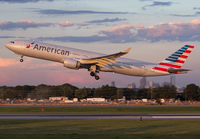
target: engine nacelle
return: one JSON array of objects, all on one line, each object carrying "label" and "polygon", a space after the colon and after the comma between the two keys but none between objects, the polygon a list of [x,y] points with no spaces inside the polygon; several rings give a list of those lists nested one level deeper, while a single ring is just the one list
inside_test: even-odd
[{"label": "engine nacelle", "polygon": [[78,70],[80,68],[81,64],[79,61],[69,58],[66,58],[64,61],[64,67],[71,68],[69,69],[74,69]]}]

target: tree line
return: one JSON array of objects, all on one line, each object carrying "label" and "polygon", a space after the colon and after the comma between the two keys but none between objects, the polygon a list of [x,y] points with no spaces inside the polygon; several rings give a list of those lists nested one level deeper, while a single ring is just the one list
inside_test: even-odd
[{"label": "tree line", "polygon": [[47,99],[50,97],[64,96],[69,98],[70,99],[75,98],[82,99],[96,97],[102,97],[108,99],[114,100],[115,99],[119,99],[125,96],[127,100],[134,99],[144,99],[142,98],[152,99],[167,98],[165,99],[174,98],[176,99],[179,98],[182,100],[187,100],[196,101],[200,100],[200,88],[194,84],[190,84],[186,86],[186,87],[183,91],[183,95],[178,95],[177,92],[177,88],[174,86],[166,86],[149,89],[144,88],[140,89],[118,88],[112,86],[106,85],[104,85],[98,88],[78,88],[72,85],[68,84],[58,85],[59,86],[41,84],[37,86],[30,86],[28,85],[12,87],[2,86],[0,88],[0,99],[4,99],[4,100],[8,98],[13,100],[14,99],[24,99],[28,98],[40,100],[38,99]]}]

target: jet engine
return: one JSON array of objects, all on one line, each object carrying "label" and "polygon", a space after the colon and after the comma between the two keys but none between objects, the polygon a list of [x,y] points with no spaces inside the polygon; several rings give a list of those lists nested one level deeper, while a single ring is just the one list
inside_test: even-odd
[{"label": "jet engine", "polygon": [[69,69],[74,69],[78,70],[80,68],[81,64],[79,61],[69,58],[66,58],[64,61],[64,67],[71,68]]}]

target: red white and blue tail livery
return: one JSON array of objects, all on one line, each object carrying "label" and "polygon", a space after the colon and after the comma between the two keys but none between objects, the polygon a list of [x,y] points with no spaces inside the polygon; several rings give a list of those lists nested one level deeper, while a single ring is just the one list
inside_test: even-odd
[{"label": "red white and blue tail livery", "polygon": [[187,69],[181,69],[182,66],[185,62],[189,55],[192,51],[194,48],[194,46],[186,45],[180,49],[164,60],[159,63],[159,65],[154,67],[153,69],[157,71],[166,72],[177,74],[177,73],[185,71],[190,71]]},{"label": "red white and blue tail livery", "polygon": [[9,43],[5,44],[6,47],[15,53],[20,55],[21,57],[20,61],[23,62],[23,56],[27,56],[56,62],[62,63],[64,67],[77,70],[80,69],[87,69],[90,73],[90,75],[95,77],[96,80],[99,80],[100,77],[98,75],[99,72],[111,72],[115,73],[128,75],[133,76],[160,76],[164,75],[177,74],[186,73],[191,70],[187,69],[180,69],[185,62],[192,50],[193,50],[194,46],[186,45],[158,64],[141,61],[130,59],[120,57],[129,53],[131,47],[123,51],[109,55],[101,54],[99,53],[82,50],[66,47],[37,42],[28,41],[20,40],[16,40]]}]

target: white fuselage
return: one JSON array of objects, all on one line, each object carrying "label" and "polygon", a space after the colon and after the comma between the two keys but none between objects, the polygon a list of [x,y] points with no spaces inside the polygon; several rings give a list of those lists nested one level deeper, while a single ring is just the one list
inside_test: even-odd
[{"label": "white fuselage", "polygon": [[[47,60],[52,61],[63,63],[64,63],[65,59],[67,58],[74,59],[78,61],[82,59],[94,58],[95,57],[105,56],[107,55],[103,54],[82,50],[66,47],[48,44],[44,43],[27,41],[15,41],[5,44],[6,47],[17,54],[25,56]],[[171,73],[165,72],[161,72],[151,69],[156,65],[151,63],[134,60],[125,58],[117,58],[115,62],[110,64],[112,65],[108,65],[100,68],[100,71],[108,72],[112,72],[122,74],[134,76],[153,76],[168,75]]]}]

